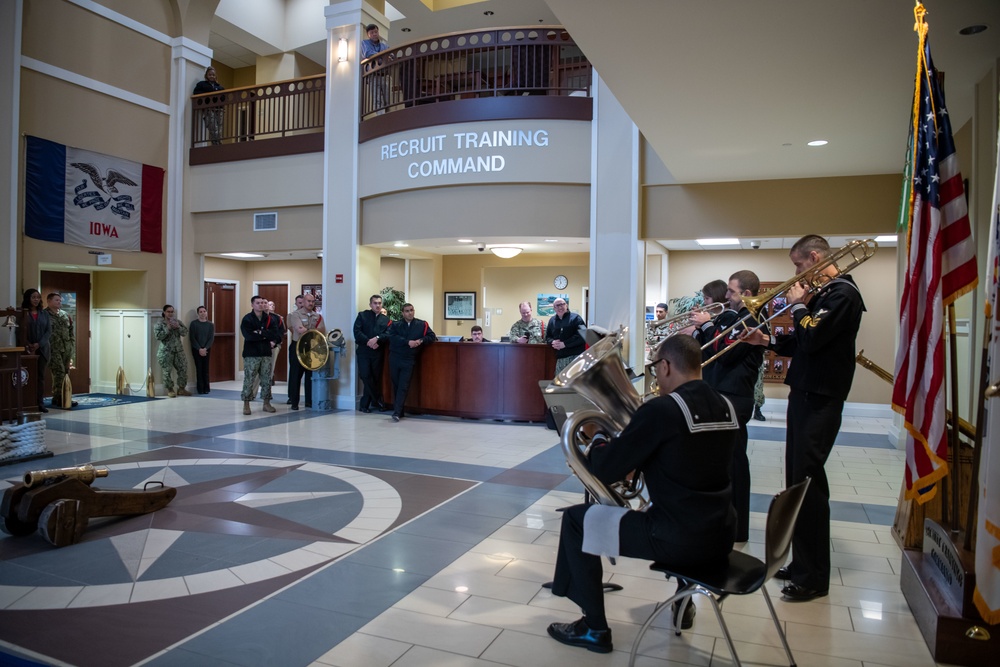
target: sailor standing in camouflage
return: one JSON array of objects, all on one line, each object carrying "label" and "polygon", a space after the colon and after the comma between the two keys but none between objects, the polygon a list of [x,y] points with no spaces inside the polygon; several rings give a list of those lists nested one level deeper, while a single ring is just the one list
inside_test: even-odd
[{"label": "sailor standing in camouflage", "polygon": [[[161,371],[163,383],[169,397],[192,395],[186,390],[187,374],[187,361],[181,338],[188,335],[188,328],[176,318],[174,307],[168,304],[163,307],[162,314],[163,318],[154,326],[154,334],[159,343],[157,358]],[[176,371],[176,383],[171,378],[172,371]]]},{"label": "sailor standing in camouflage", "polygon": [[74,400],[70,406],[62,406],[63,385],[73,360],[75,349],[75,338],[72,320],[68,314],[61,310],[62,298],[60,293],[50,293],[47,297],[47,308],[51,323],[51,335],[50,339],[51,355],[49,359],[49,366],[52,376],[52,385],[53,393],[52,406],[57,407],[64,407],[68,409],[77,405]]},{"label": "sailor standing in camouflage", "polygon": [[259,382],[264,411],[271,413],[277,411],[271,404],[272,350],[281,343],[283,332],[279,330],[279,318],[265,312],[266,302],[260,295],[254,295],[251,300],[253,310],[242,318],[240,327],[244,340],[243,352],[244,370],[244,379],[241,397],[244,403],[243,414],[247,415],[251,414],[249,403],[253,396],[251,389],[255,380]]},{"label": "sailor standing in camouflage", "polygon": [[519,311],[521,315],[521,319],[517,321],[512,325],[509,335],[511,342],[518,343],[526,343],[539,344],[544,343],[541,321],[532,317],[532,308],[530,302],[523,302],[519,304]]}]

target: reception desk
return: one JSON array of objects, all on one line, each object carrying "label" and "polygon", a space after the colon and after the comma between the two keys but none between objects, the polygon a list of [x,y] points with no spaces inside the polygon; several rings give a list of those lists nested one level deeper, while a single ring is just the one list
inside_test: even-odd
[{"label": "reception desk", "polygon": [[[455,343],[438,341],[423,348],[418,359],[405,405],[406,412],[484,419],[496,419],[545,422],[546,405],[539,388],[539,381],[554,378],[555,352],[548,344],[526,345],[502,343]],[[390,378],[387,350],[383,373],[383,395],[387,405],[391,405],[395,397]]]}]

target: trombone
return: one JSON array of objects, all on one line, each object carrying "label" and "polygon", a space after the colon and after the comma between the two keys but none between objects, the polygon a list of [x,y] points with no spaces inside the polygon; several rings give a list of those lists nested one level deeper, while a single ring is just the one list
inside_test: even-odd
[{"label": "trombone", "polygon": [[[713,319],[719,315],[725,310],[726,304],[720,302],[694,308],[688,311],[664,319],[652,321],[648,323],[648,329],[650,333],[650,338],[654,336],[661,339],[658,343],[665,339],[677,334],[684,329],[695,324],[692,318],[693,314],[703,312],[709,314]],[[663,326],[667,327],[666,331],[661,333],[654,333],[655,330]]]},{"label": "trombone", "polygon": [[[760,329],[792,307],[795,304],[787,304],[766,318],[760,320],[760,315],[766,305],[786,292],[795,284],[802,283],[808,288],[807,294],[812,294],[818,291],[840,274],[848,273],[872,257],[878,249],[878,243],[873,239],[852,241],[818,262],[808,269],[766,292],[756,296],[741,296],[744,305],[749,312],[744,316],[718,334],[700,349],[705,350],[726,336],[737,327],[751,319],[759,323],[744,332],[743,337]],[[702,363],[702,367],[707,366],[734,347],[735,343],[721,349],[718,353]],[[837,270],[833,276],[827,274],[827,270],[832,267]],[[842,267],[839,262],[849,257],[848,263]]]}]

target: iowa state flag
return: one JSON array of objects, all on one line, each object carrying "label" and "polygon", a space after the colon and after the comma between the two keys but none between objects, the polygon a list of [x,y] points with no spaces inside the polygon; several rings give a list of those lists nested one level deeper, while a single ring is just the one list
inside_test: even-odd
[{"label": "iowa state flag", "polygon": [[162,201],[164,169],[67,146],[28,135],[27,144],[25,191],[25,235],[36,239],[102,249],[161,253]]}]

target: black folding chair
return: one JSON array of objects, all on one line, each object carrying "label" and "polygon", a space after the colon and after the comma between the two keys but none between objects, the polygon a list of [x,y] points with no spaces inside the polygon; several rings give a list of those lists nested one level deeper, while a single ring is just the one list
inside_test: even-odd
[{"label": "black folding chair", "polygon": [[642,627],[633,644],[628,667],[633,667],[641,640],[661,611],[672,606],[675,601],[683,600],[677,612],[674,627],[676,635],[680,635],[683,613],[687,604],[693,604],[692,597],[696,594],[704,595],[711,603],[737,667],[741,665],[731,636],[722,614],[721,603],[730,595],[745,595],[761,590],[791,667],[795,667],[795,662],[769,596],[764,585],[784,564],[788,555],[795,523],[811,478],[805,480],[779,493],[772,499],[767,516],[765,535],[765,561],[740,551],[731,551],[725,564],[713,569],[689,572],[680,572],[654,562],[649,569],[663,572],[668,578],[673,577],[684,583],[675,594],[657,606]]}]

